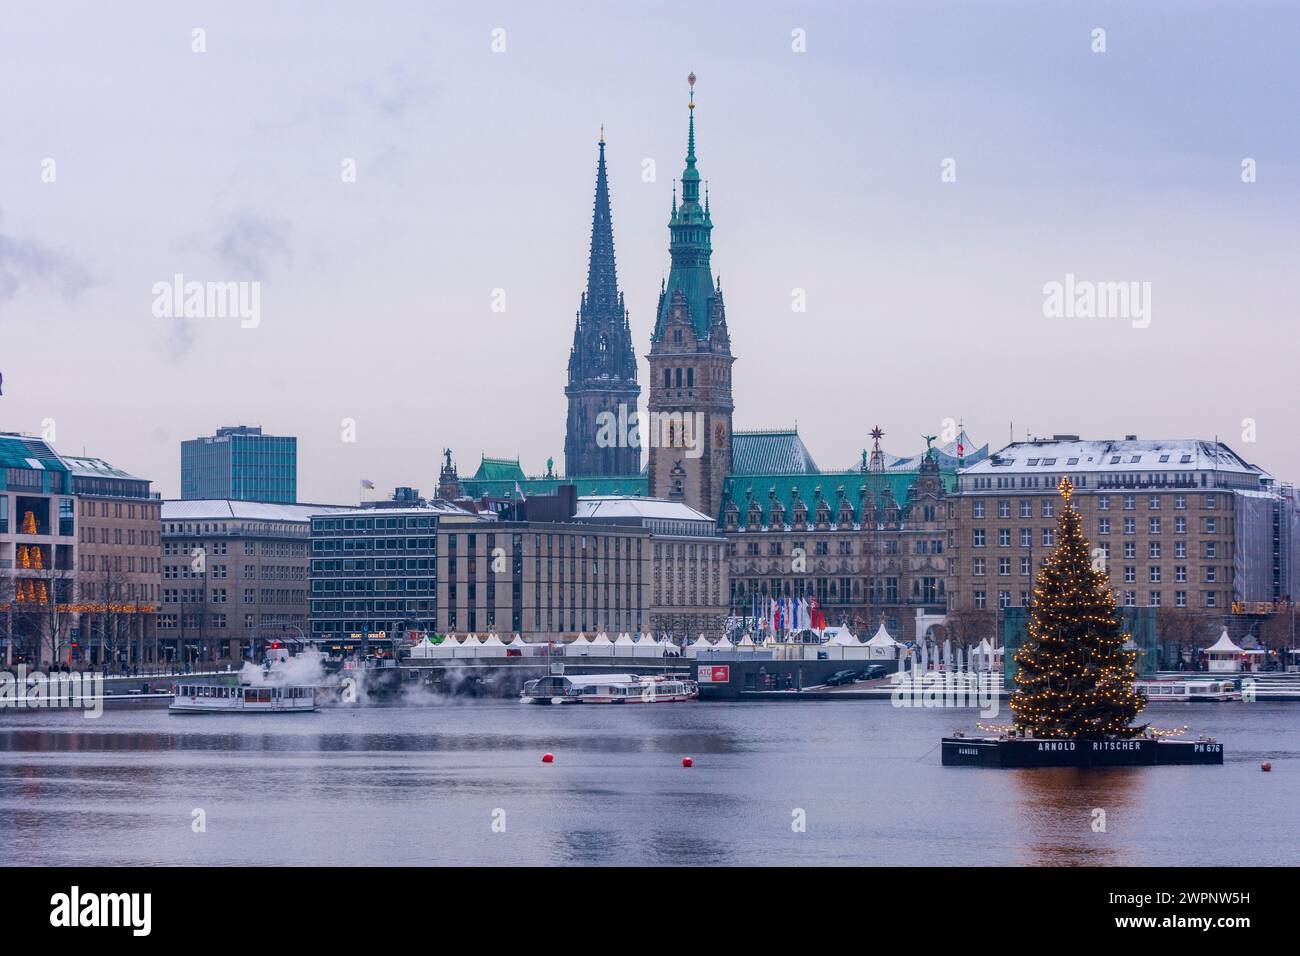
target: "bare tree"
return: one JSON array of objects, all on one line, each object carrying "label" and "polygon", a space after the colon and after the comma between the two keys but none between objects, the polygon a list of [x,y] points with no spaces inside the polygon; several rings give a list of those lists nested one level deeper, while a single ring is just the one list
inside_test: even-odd
[{"label": "bare tree", "polygon": [[1167,647],[1173,645],[1180,660],[1188,657],[1194,661],[1196,652],[1206,645],[1212,637],[1213,619],[1205,612],[1190,608],[1159,607],[1157,611],[1156,622],[1158,641]]}]

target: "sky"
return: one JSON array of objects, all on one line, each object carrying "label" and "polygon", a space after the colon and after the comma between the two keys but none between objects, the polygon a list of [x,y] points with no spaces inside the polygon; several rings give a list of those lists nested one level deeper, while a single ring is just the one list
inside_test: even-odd
[{"label": "sky", "polygon": [[[877,423],[891,452],[911,455],[953,421],[995,449],[1027,435],[1220,439],[1283,481],[1300,480],[1300,443],[1295,440],[1300,173],[1299,8],[1281,3],[400,3],[49,3],[7,7],[0,37],[0,429],[48,435],[62,453],[97,455],[178,495],[180,441],[240,422],[299,437],[299,500],[355,503],[360,479],[433,491],[442,447],[470,474],[483,454],[520,458],[529,474],[563,458],[566,362],[586,270],[598,135],[605,124],[618,270],[641,360],[642,387],[658,289],[668,267],[667,217],[685,152],[688,72],[695,71],[698,168],[710,184],[715,272],[722,277],[732,338],[736,429],[797,427],[823,469],[854,466]],[[257,318],[160,316],[155,284],[185,281],[259,283]],[[1046,285],[1078,281],[1137,284],[1143,315],[1045,315]]]}]

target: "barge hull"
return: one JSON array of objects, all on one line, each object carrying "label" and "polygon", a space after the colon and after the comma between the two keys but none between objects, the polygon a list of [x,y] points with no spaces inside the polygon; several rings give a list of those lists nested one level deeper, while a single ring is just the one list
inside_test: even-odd
[{"label": "barge hull", "polygon": [[1224,752],[1222,743],[1203,741],[1172,741],[1147,739],[1090,741],[974,738],[942,738],[942,764],[946,766],[970,766],[998,768],[1187,765],[1222,765]]}]

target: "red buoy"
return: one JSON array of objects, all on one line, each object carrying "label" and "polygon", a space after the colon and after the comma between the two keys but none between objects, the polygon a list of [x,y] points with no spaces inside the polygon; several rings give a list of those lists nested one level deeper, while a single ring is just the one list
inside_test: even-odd
[{"label": "red buoy", "polygon": [[1261,770],[1265,772],[1270,772],[1272,768],[1271,763],[1266,761],[1261,764]]},{"label": "red buoy", "polygon": [[552,763],[554,759],[554,755],[550,752],[546,752],[542,757],[542,763]]},{"label": "red buoy", "polygon": [[685,768],[689,768],[693,766],[693,758],[688,756],[682,758],[682,766]]}]

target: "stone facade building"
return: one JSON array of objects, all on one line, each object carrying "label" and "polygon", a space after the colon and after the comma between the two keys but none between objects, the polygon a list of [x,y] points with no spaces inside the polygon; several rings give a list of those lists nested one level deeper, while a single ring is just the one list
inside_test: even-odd
[{"label": "stone facade building", "polygon": [[162,595],[161,501],[150,491],[150,483],[97,458],[66,456],[76,500],[78,548],[77,571],[79,656],[92,665],[110,664],[128,666],[156,661],[156,622]]},{"label": "stone facade building", "polygon": [[162,659],[182,663],[233,661],[256,657],[263,642],[269,639],[301,640],[307,637],[309,607],[308,587],[310,516],[347,509],[319,505],[262,503],[223,499],[166,501],[162,502],[162,602],[157,624]]},{"label": "stone facade building", "polygon": [[1076,436],[1059,435],[1049,439],[1014,443],[960,473],[951,549],[950,605],[953,609],[992,609],[1029,606],[1037,567],[1055,545],[1061,477],[1069,477],[1087,537],[1107,570],[1120,607],[1149,607],[1199,611],[1213,618],[1230,613],[1234,602],[1290,596],[1284,564],[1289,565],[1290,548],[1274,548],[1281,501],[1271,477],[1220,442],[1200,440],[1081,440]]},{"label": "stone facade building", "polygon": [[916,463],[907,459],[887,464],[879,445],[861,468],[835,472],[818,471],[795,433],[738,434],[736,449],[741,460],[763,455],[803,467],[782,473],[731,474],[722,506],[721,529],[726,535],[732,613],[751,619],[768,615],[772,601],[786,598],[816,601],[829,625],[847,624],[856,633],[869,633],[882,623],[899,641],[915,638],[917,614],[943,614],[947,603],[947,555],[951,509],[949,494],[955,478],[952,458],[935,448]]},{"label": "stone facade building", "polygon": [[439,527],[437,563],[438,625],[439,633],[520,634],[527,640],[569,641],[581,634],[637,632],[646,628],[650,606],[650,533],[642,528],[560,521],[481,520],[473,523],[444,523]]}]

